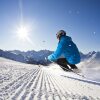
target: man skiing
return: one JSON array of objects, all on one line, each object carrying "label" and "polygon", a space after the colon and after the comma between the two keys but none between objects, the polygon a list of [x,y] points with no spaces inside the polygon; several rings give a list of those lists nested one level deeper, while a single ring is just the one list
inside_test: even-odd
[{"label": "man skiing", "polygon": [[74,64],[78,64],[80,61],[80,54],[78,49],[76,45],[72,40],[71,37],[67,36],[66,37],[66,32],[63,30],[61,30],[57,32],[56,36],[59,41],[58,44],[58,46],[55,52],[52,54],[48,56],[48,60],[51,61],[52,61],[60,65],[60,67],[61,65],[63,70],[67,70],[68,71],[71,67],[72,70],[76,69],[74,70],[78,69],[76,65]]}]

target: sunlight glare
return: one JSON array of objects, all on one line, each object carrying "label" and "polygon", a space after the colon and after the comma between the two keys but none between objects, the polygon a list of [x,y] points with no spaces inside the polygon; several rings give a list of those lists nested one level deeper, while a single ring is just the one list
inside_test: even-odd
[{"label": "sunlight glare", "polygon": [[27,27],[23,26],[22,26],[18,28],[17,33],[17,34],[19,38],[20,39],[24,40],[27,39],[28,35],[29,35],[29,31]]}]

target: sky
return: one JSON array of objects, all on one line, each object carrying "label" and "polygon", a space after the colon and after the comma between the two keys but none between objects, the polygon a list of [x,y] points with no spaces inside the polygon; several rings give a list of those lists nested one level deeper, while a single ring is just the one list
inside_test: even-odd
[{"label": "sky", "polygon": [[[0,49],[7,50],[19,50],[23,51],[32,50],[37,50],[35,51],[47,49],[48,50],[56,50],[57,45],[58,41],[56,38],[56,32],[62,29],[65,30],[68,36],[72,37],[73,42],[74,41],[81,52],[86,53],[92,51],[100,51],[100,44],[99,46],[100,40],[100,0],[0,0]],[[22,31],[23,29],[25,34],[20,35]],[[20,29],[21,26],[25,28]]]}]

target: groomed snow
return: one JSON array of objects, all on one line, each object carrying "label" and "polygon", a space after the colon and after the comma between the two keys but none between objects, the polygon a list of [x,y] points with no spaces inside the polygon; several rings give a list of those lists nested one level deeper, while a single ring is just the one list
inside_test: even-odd
[{"label": "groomed snow", "polygon": [[[74,77],[79,78],[81,77],[75,76],[75,74],[62,71],[57,65],[53,64],[49,66],[47,68],[43,66],[33,65],[26,64],[17,62],[2,58],[0,58],[0,100],[100,100],[100,85],[78,80],[76,79],[69,78],[66,76]],[[60,75],[65,75],[63,76]]]}]

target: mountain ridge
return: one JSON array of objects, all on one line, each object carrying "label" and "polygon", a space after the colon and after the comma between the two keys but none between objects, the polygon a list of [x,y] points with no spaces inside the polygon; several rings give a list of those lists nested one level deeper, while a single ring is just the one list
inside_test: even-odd
[{"label": "mountain ridge", "polygon": [[[24,52],[26,51],[14,50],[5,51],[0,49],[0,57],[2,57],[17,61],[25,63],[36,64],[41,64],[45,65],[50,63],[51,62],[46,62],[45,57],[49,57],[47,56],[50,55],[52,52],[53,54],[53,51],[47,50],[42,50],[38,51],[32,50]],[[90,53],[85,54],[81,52],[80,51],[81,61],[91,60],[92,62],[94,60],[99,61],[100,59],[100,53],[98,50],[97,52],[93,51],[92,52],[88,52]]]}]

